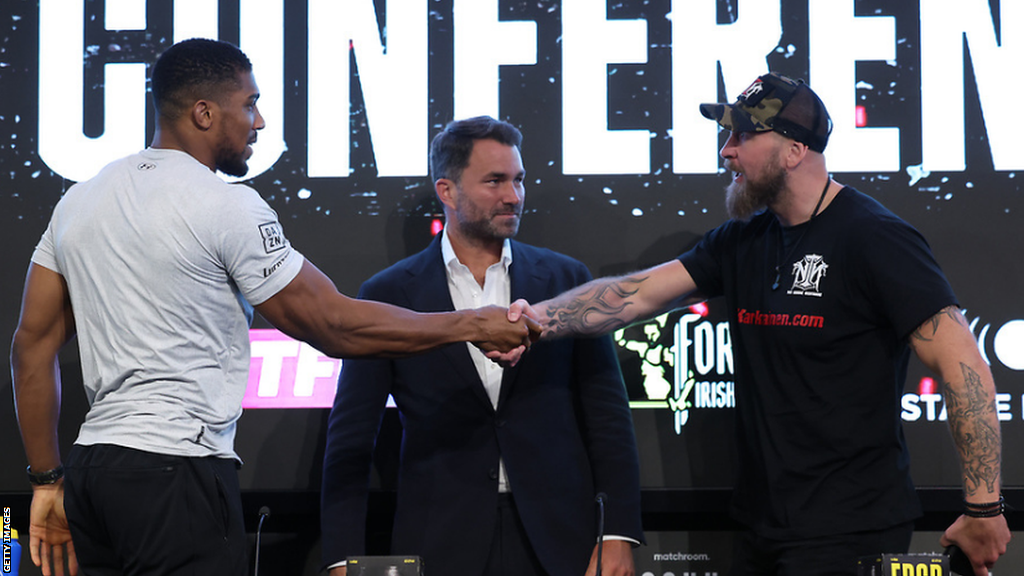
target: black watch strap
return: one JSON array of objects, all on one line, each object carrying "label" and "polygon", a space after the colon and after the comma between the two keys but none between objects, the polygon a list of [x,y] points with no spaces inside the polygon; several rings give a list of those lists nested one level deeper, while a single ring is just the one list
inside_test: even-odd
[{"label": "black watch strap", "polygon": [[63,465],[59,465],[55,468],[44,472],[33,472],[30,466],[25,469],[30,483],[33,485],[37,486],[53,484],[64,477],[64,469]]}]

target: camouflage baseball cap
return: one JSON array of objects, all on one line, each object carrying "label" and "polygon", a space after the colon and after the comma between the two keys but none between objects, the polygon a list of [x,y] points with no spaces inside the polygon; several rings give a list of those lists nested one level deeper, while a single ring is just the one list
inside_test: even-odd
[{"label": "camouflage baseball cap", "polygon": [[757,78],[738,98],[734,104],[708,103],[699,105],[703,117],[715,120],[723,127],[734,132],[757,132],[774,131],[804,144],[816,152],[824,152],[833,125],[822,101],[802,80],[793,80],[775,73],[768,73]]}]

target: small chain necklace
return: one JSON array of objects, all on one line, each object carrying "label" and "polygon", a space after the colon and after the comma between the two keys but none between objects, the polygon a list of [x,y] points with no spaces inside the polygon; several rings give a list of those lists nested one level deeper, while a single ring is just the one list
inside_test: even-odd
[{"label": "small chain necklace", "polygon": [[[771,287],[773,291],[779,288],[781,275],[780,268],[783,263],[788,262],[801,242],[804,236],[810,227],[810,222],[817,216],[828,191],[831,181],[828,177],[824,188],[811,216],[800,235],[791,247],[785,257],[780,257],[777,253],[777,258],[775,267],[775,279]],[[779,222],[779,247],[778,254],[781,253],[784,243],[782,226]]]}]

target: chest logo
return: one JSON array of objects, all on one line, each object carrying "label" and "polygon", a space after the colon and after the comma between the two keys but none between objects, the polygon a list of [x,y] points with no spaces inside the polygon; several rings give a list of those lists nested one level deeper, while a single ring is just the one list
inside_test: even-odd
[{"label": "chest logo", "polygon": [[814,254],[806,254],[802,260],[794,263],[792,271],[794,278],[794,282],[787,294],[821,297],[820,286],[821,281],[825,276],[829,265],[825,263],[822,255]]}]

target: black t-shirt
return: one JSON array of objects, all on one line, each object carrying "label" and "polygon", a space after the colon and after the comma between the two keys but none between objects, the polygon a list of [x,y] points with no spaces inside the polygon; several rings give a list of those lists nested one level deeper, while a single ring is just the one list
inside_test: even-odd
[{"label": "black t-shirt", "polygon": [[[900,405],[909,355],[908,336],[925,321],[957,300],[925,241],[917,231],[870,197],[846,186],[823,212],[809,222],[785,230],[768,210],[747,222],[731,221],[708,233],[697,246],[679,258],[705,297],[725,296],[730,323],[736,380],[738,473],[732,512],[737,519],[767,537],[797,538],[884,528],[919,517],[920,508],[909,474],[909,459],[900,420]],[[772,290],[778,265],[778,287]]]}]

